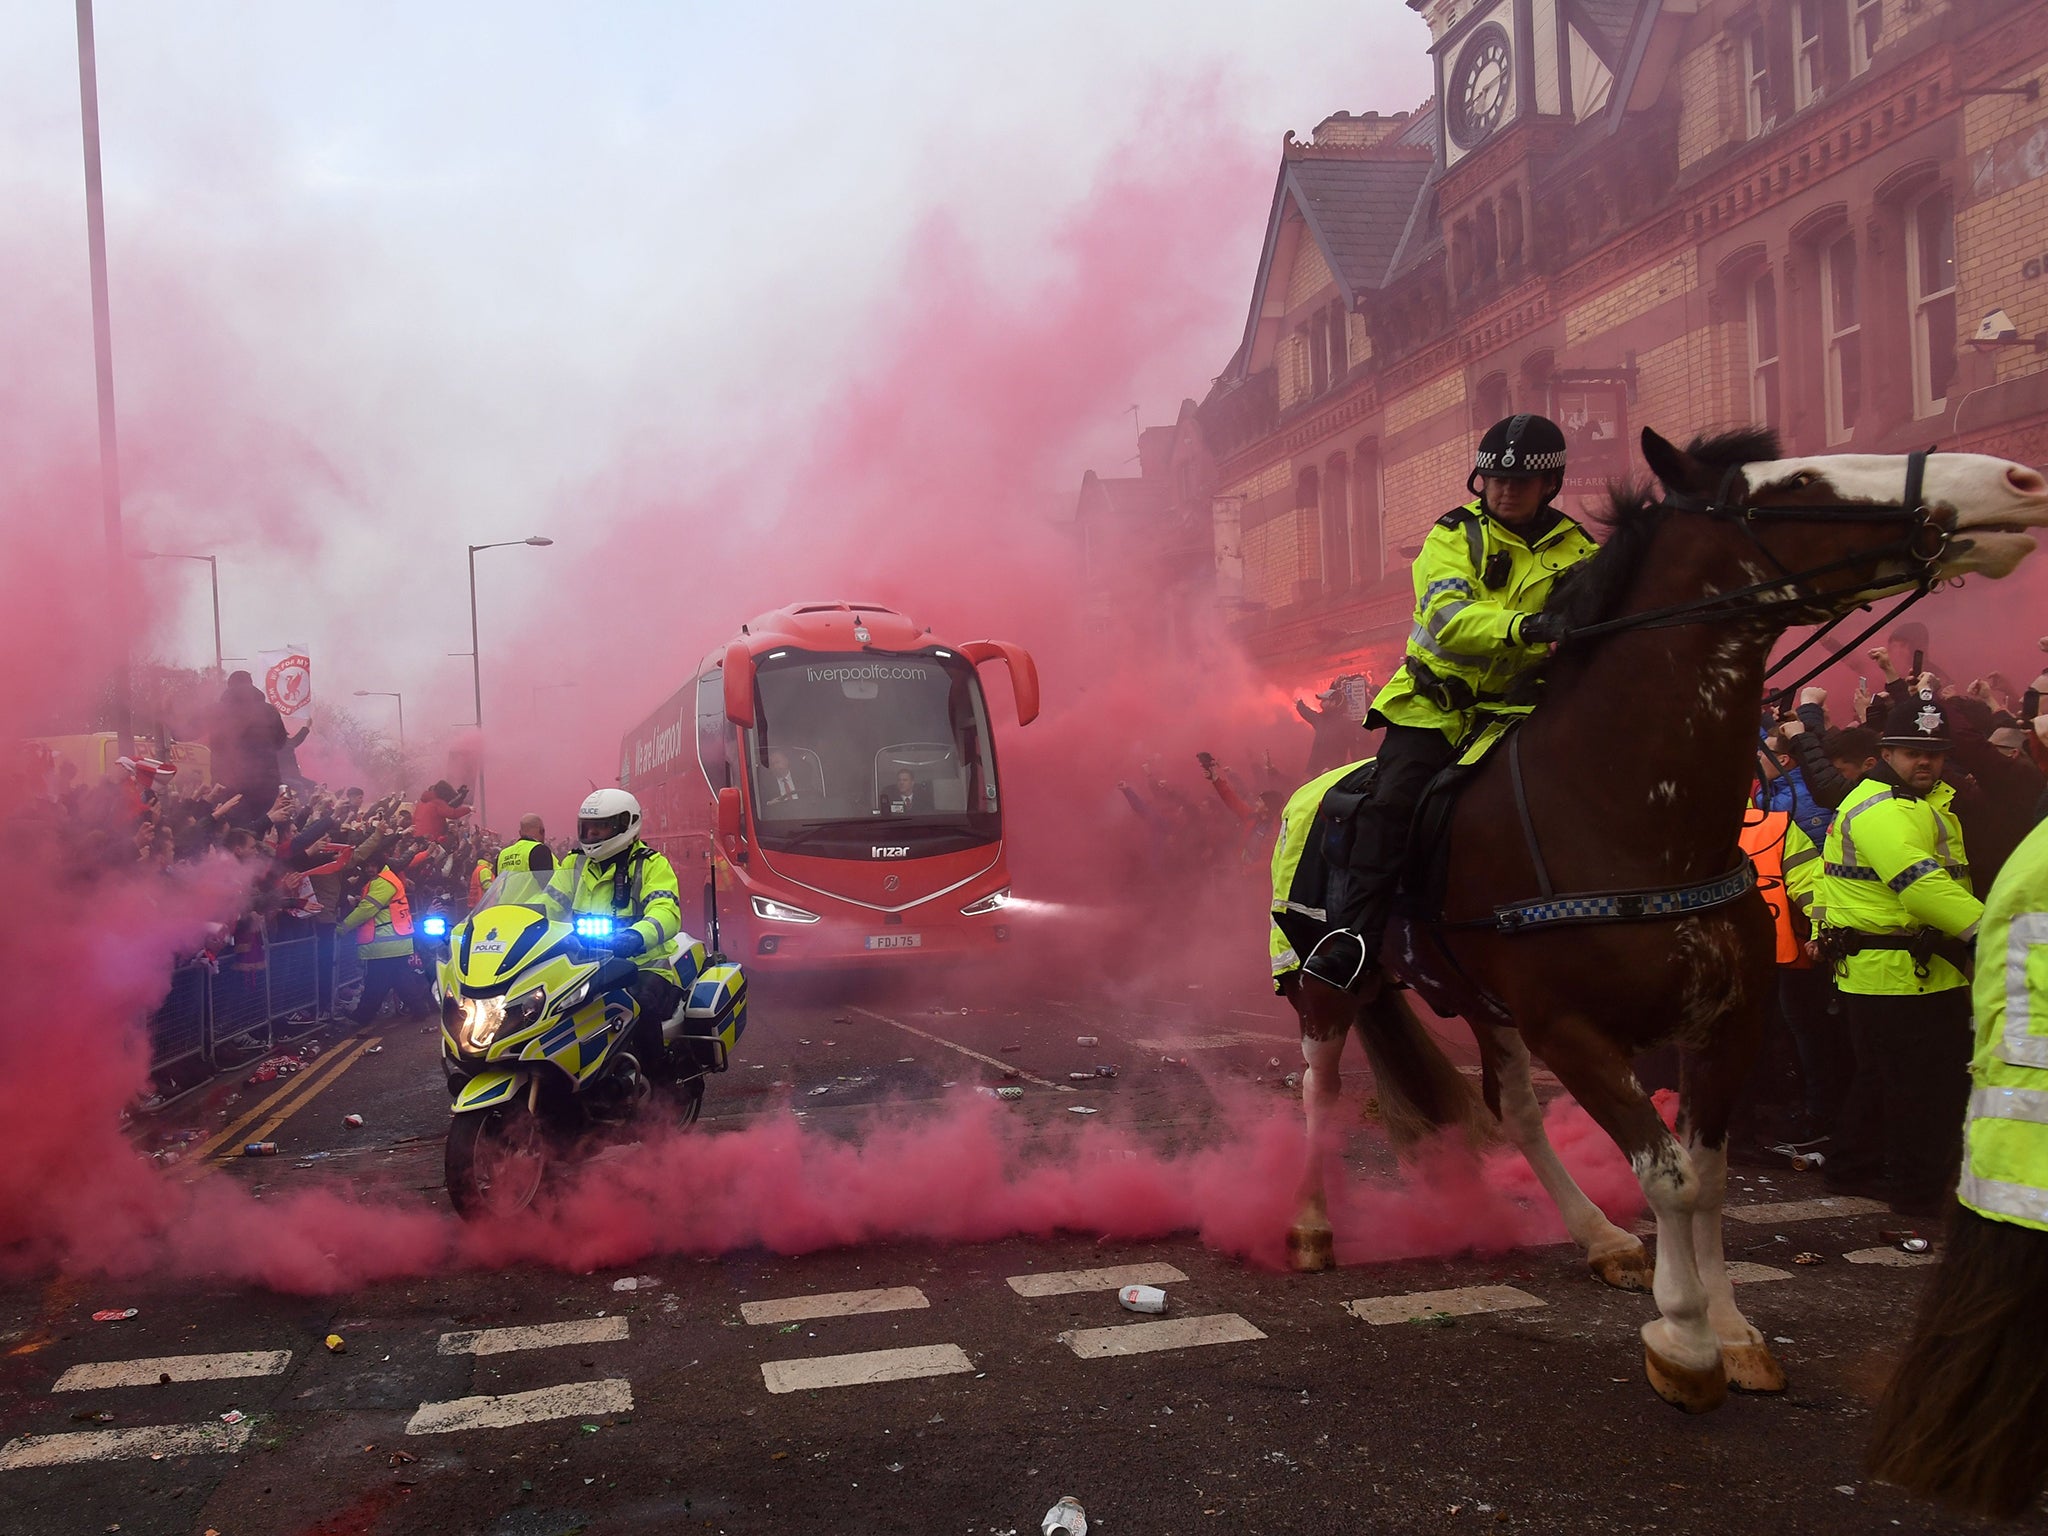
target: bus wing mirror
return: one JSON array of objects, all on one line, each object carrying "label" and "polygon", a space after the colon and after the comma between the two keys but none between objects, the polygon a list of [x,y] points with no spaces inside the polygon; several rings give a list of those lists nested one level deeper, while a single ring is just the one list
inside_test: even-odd
[{"label": "bus wing mirror", "polygon": [[1000,659],[1006,663],[1010,674],[1019,725],[1026,725],[1036,718],[1040,705],[1038,673],[1031,655],[1020,647],[1008,642],[983,640],[970,642],[960,647],[960,653],[979,669],[986,662]]},{"label": "bus wing mirror", "polygon": [[754,695],[755,671],[753,659],[745,644],[736,641],[727,646],[723,666],[724,711],[729,722],[743,729],[755,726]]},{"label": "bus wing mirror", "polygon": [[721,787],[717,793],[717,835],[720,844],[729,857],[737,855],[743,832],[743,809],[741,792],[737,787]]}]

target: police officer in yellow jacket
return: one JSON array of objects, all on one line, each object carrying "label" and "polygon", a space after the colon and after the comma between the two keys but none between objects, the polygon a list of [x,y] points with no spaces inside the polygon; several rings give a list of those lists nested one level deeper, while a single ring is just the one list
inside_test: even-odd
[{"label": "police officer in yellow jacket", "polygon": [[2042,823],[2018,846],[1988,893],[1978,934],[1974,984],[1975,1050],[1960,1181],[1943,1260],[1924,1299],[1915,1336],[1879,1411],[1869,1463],[1873,1476],[1977,1515],[2013,1521],[2035,1505],[2048,1478],[2043,1411],[2048,1405],[2048,1330],[2042,1327],[2041,1304],[2048,1291],[2048,823]]},{"label": "police officer in yellow jacket", "polygon": [[1961,826],[1952,808],[1953,790],[1940,780],[1949,746],[1943,713],[1930,694],[1895,705],[1880,741],[1881,763],[1843,799],[1826,839],[1817,905],[1825,910],[1823,949],[1833,963],[1855,1047],[1857,1070],[1844,1116],[1845,1143],[1826,1170],[1832,1188],[1884,1192],[1901,1214],[1930,1215],[1938,1211],[1954,1170],[1967,1089],[1970,946],[1984,910],[1971,888]]},{"label": "police officer in yellow jacket", "polygon": [[1567,443],[1555,423],[1526,412],[1496,422],[1482,437],[1467,486],[1476,499],[1438,519],[1411,568],[1417,607],[1403,662],[1376,698],[1365,725],[1385,728],[1370,797],[1355,813],[1342,905],[1329,913],[1329,928],[1302,965],[1303,974],[1329,986],[1352,990],[1366,980],[1377,960],[1414,809],[1425,787],[1487,716],[1522,712],[1507,696],[1561,634],[1555,619],[1540,612],[1557,577],[1598,548],[1575,521],[1550,504],[1562,487]]},{"label": "police officer in yellow jacket", "polygon": [[[638,839],[643,814],[636,798],[622,789],[600,789],[586,798],[578,812],[577,854],[557,866],[547,885],[548,895],[576,916],[610,916],[615,924],[608,944],[615,956],[634,959],[640,970],[630,987],[639,1010],[633,1053],[647,1075],[658,1079],[674,1074],[664,1043],[664,1028],[686,1005],[682,981],[694,978],[703,961],[703,948],[683,935],[678,879],[668,859]],[[689,977],[679,975],[679,965],[688,967]]]},{"label": "police officer in yellow jacket", "polygon": [[353,1017],[357,1024],[368,1024],[381,1010],[387,996],[397,994],[402,1012],[415,1010],[425,990],[424,978],[414,968],[413,923],[405,881],[386,863],[366,884],[357,904],[340,926],[355,933],[363,975],[362,989]]}]

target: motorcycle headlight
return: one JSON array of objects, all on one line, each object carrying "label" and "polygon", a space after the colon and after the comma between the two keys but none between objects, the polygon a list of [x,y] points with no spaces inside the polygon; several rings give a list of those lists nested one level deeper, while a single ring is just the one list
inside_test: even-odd
[{"label": "motorcycle headlight", "polygon": [[772,921],[809,924],[821,921],[818,915],[796,906],[756,895],[750,899],[755,916]]},{"label": "motorcycle headlight", "polygon": [[537,1020],[546,1001],[543,989],[537,988],[510,1002],[503,998],[458,998],[456,1003],[459,1010],[458,1041],[464,1049],[479,1052],[488,1049],[501,1033],[523,1029]]},{"label": "motorcycle headlight", "polygon": [[983,915],[997,911],[1008,905],[1012,899],[1011,888],[1005,887],[983,898],[963,906],[960,910],[963,915]]},{"label": "motorcycle headlight", "polygon": [[592,980],[587,978],[558,999],[553,1010],[557,1015],[566,1016],[573,1013],[587,1002],[591,996]]}]

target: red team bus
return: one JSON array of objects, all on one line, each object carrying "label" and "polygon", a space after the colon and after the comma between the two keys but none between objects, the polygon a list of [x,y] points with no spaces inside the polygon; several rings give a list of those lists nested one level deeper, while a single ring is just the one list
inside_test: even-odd
[{"label": "red team bus", "polygon": [[988,950],[1009,938],[1003,907],[1010,901],[996,754],[979,668],[996,659],[1007,664],[1020,725],[1038,713],[1038,679],[1030,654],[1005,641],[946,643],[901,614],[880,605],[833,602],[792,606],[756,618],[701,662],[692,681],[624,739],[619,780],[643,805],[643,838],[671,858],[687,890],[692,869],[705,873],[707,908],[715,896],[723,949],[752,968],[793,969],[884,960],[906,953],[956,957]]}]

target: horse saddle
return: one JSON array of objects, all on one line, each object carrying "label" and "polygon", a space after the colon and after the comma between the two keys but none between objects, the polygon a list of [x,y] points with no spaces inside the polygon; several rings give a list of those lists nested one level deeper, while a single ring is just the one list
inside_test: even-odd
[{"label": "horse saddle", "polygon": [[1449,829],[1459,796],[1485,759],[1523,723],[1521,717],[1494,719],[1463,746],[1455,760],[1431,778],[1417,802],[1396,890],[1396,909],[1402,916],[1426,922],[1440,918],[1448,875]]}]

